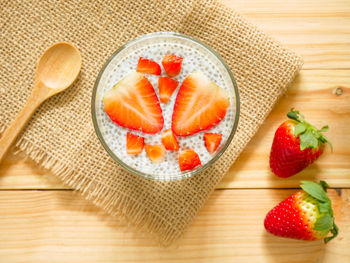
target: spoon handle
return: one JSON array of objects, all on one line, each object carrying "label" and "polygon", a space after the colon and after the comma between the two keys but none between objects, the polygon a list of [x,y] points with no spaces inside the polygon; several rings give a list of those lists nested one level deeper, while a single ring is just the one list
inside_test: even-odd
[{"label": "spoon handle", "polygon": [[9,149],[16,139],[19,134],[30,118],[37,108],[44,100],[42,95],[40,92],[36,92],[37,89],[33,89],[33,91],[26,103],[26,104],[18,114],[14,121],[11,124],[5,131],[0,139],[0,164]]}]

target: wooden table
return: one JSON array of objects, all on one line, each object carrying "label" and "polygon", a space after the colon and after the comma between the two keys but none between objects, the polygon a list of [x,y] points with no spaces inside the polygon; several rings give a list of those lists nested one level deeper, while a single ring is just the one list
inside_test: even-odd
[{"label": "wooden table", "polygon": [[[100,210],[63,185],[51,173],[40,170],[34,164],[20,156],[10,155],[0,166],[0,262],[186,262],[320,262],[345,263],[350,262],[350,0],[223,0],[224,4],[236,9],[254,23],[287,46],[303,56],[305,64],[300,74],[270,115],[259,131],[220,184],[181,240],[169,248],[162,248],[146,234],[114,221]],[[302,179],[326,179],[335,190],[329,190],[335,211],[336,220],[340,228],[340,236],[326,246],[321,241],[307,242],[278,238],[266,233],[263,227],[263,219],[269,209],[292,193]],[[289,179],[278,179],[268,171],[268,157],[273,134],[279,123],[285,119],[285,113],[292,107],[299,109],[318,127],[329,124],[328,138],[333,142],[334,152],[327,151],[316,163],[300,174]]]}]

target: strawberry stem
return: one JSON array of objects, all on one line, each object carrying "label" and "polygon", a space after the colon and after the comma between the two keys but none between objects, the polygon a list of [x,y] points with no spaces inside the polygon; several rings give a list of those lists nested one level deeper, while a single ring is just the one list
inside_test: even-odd
[{"label": "strawberry stem", "polygon": [[322,127],[319,131],[316,127],[315,127],[306,121],[303,115],[298,111],[293,108],[291,108],[291,110],[287,113],[287,117],[298,122],[294,129],[294,136],[300,138],[300,150],[304,150],[307,148],[314,149],[312,148],[317,149],[321,145],[327,143],[329,144],[332,151],[333,151],[333,147],[332,145],[322,133],[323,132],[327,131],[329,127],[327,125]]},{"label": "strawberry stem", "polygon": [[328,187],[329,189],[330,187],[327,182],[326,182],[322,180],[321,179],[320,184],[326,193]]},{"label": "strawberry stem", "polygon": [[287,117],[290,119],[297,121],[299,121],[298,115],[296,115],[293,111],[292,113],[291,111],[287,113]]}]

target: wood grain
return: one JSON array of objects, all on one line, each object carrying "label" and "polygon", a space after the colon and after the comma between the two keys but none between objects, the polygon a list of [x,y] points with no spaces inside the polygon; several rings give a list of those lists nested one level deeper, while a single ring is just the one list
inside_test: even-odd
[{"label": "wood grain", "polygon": [[[256,135],[242,153],[237,161],[232,167],[219,186],[222,188],[243,188],[247,187],[251,188],[260,187],[294,187],[298,185],[300,180],[308,179],[311,180],[327,180],[334,187],[350,187],[350,70],[329,70],[313,71],[302,71],[285,95],[279,102],[273,110]],[[275,131],[281,122],[286,118],[285,115],[291,107],[294,107],[302,112],[310,122],[320,128],[324,125],[328,124],[330,129],[326,134],[327,138],[332,142],[334,149],[332,153],[328,147],[319,160],[296,176],[287,179],[281,179],[273,175],[269,169],[269,152]],[[336,95],[337,92],[342,95]]]},{"label": "wood grain", "polygon": [[[264,123],[256,135],[245,149],[239,158],[218,186],[220,188],[242,188],[297,187],[300,180],[305,179],[327,180],[332,187],[350,187],[350,70],[304,70],[299,75]],[[287,180],[278,178],[270,173],[268,160],[270,148],[274,133],[279,124],[285,119],[285,114],[292,106],[301,110],[309,120],[319,127],[328,124],[330,129],[327,135],[334,147],[333,154],[328,148],[324,155],[313,165],[299,174]],[[65,188],[57,178],[47,172],[40,170],[37,165],[29,161],[24,161],[22,156],[17,157],[11,154],[0,166],[0,189],[58,189]],[[335,92],[341,92],[341,95],[336,95]]]},{"label": "wood grain", "polygon": [[39,168],[37,164],[27,158],[21,153],[16,155],[13,153],[17,150],[13,149],[8,154],[3,161],[0,166],[0,189],[67,189],[58,178],[49,172],[43,169]]},{"label": "wood grain", "polygon": [[350,69],[350,1],[346,0],[297,0],[291,1],[269,0],[220,0],[227,6],[231,7],[246,17],[253,23],[273,37],[302,56],[305,62],[304,69]]},{"label": "wood grain", "polygon": [[[162,248],[143,231],[121,224],[72,191],[51,189],[66,189],[58,179],[22,156],[10,154],[0,166],[0,262],[174,262],[264,262],[283,263],[350,263],[350,189],[339,190],[341,197],[334,190],[330,191],[340,235],[326,246],[320,242],[305,242],[274,237],[263,230],[263,218],[269,209],[295,191],[291,189],[232,189],[237,188],[277,188],[296,187],[301,179],[326,179],[334,187],[350,188],[350,0],[295,0],[291,1],[269,0],[221,0],[225,5],[233,8],[273,37],[302,56],[305,62],[303,69],[286,94],[276,106],[264,124],[219,185],[223,190],[215,190],[182,239],[169,248]],[[329,124],[331,128],[327,134],[334,146],[334,153],[326,152],[316,163],[297,176],[283,180],[271,175],[268,168],[268,157],[273,134],[288,109],[293,106],[301,110],[307,118],[318,126]],[[14,190],[10,189],[44,189],[39,191],[33,190]]]},{"label": "wood grain", "polygon": [[343,190],[340,198],[333,189],[330,193],[338,225],[341,230],[340,235],[326,246],[321,241],[307,242],[274,237],[266,232],[263,227],[264,216],[274,205],[288,196],[296,190],[219,190],[215,191],[207,203],[189,228],[182,240],[169,248],[160,248],[156,242],[148,237],[145,233],[119,223],[112,218],[105,215],[101,211],[72,191],[0,191],[0,258],[7,259],[4,262],[34,262],[195,262],[261,262],[321,262],[344,263],[343,258],[350,258],[350,190]]}]

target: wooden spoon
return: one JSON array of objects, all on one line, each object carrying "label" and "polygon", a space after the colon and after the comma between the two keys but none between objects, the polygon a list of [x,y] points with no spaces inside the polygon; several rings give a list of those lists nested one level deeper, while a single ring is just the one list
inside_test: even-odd
[{"label": "wooden spoon", "polygon": [[80,71],[82,62],[81,55],[78,49],[70,43],[60,42],[49,47],[41,57],[37,65],[34,83],[34,87],[30,96],[26,104],[9,127],[5,131],[0,140],[0,162],[6,154],[8,150],[32,115],[41,103],[50,97],[68,88],[74,81],[77,77]]}]

